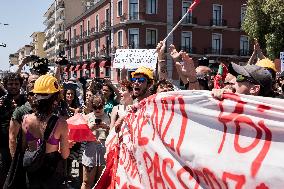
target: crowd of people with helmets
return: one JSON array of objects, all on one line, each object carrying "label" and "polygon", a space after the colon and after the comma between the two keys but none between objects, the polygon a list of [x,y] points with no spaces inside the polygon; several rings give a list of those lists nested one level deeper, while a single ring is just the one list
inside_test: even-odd
[{"label": "crowd of people with helmets", "polygon": [[[95,79],[83,86],[76,78],[71,78],[65,82],[61,82],[61,65],[57,63],[57,68],[54,75],[49,74],[44,62],[36,65],[30,74],[20,74],[22,66],[32,61],[29,57],[23,60],[16,73],[10,73],[4,77],[0,89],[0,187],[9,188],[7,182],[13,164],[18,154],[17,150],[20,148],[24,173],[22,180],[18,180],[18,188],[65,188],[72,176],[72,166],[74,161],[79,163],[78,189],[91,189],[99,179],[106,164],[106,148],[105,144],[110,130],[119,128],[124,117],[130,109],[135,108],[135,104],[155,93],[181,90],[168,79],[168,75],[166,61],[165,44],[161,41],[157,46],[158,59],[157,73],[146,67],[140,67],[135,71],[131,73],[131,79],[127,79],[127,70],[123,68],[119,85],[114,85],[109,78]],[[274,63],[263,55],[257,41],[252,56],[246,65],[242,66],[224,59],[218,59],[218,66],[212,67],[207,58],[201,58],[196,62],[185,52],[178,52],[174,45],[169,46],[168,54],[173,60],[185,90],[211,90],[214,97],[222,100],[223,92],[230,92],[276,98],[283,98],[284,84],[284,73],[277,73]],[[76,143],[68,138],[68,125],[66,120],[77,114],[82,114],[92,132],[96,137],[97,141]],[[34,171],[29,166],[34,153],[42,146],[46,157],[43,166]]]}]

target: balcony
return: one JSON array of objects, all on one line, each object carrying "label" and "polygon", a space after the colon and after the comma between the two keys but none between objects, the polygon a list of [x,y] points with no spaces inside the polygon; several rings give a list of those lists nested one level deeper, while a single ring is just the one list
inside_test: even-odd
[{"label": "balcony", "polygon": [[75,46],[76,44],[76,36],[72,38],[71,39],[71,46]]},{"label": "balcony", "polygon": [[55,47],[55,42],[48,42],[44,48],[44,51],[48,52]]},{"label": "balcony", "polygon": [[210,22],[210,26],[215,27],[227,27],[227,20],[221,19],[211,19]]},{"label": "balcony", "polygon": [[83,40],[83,35],[77,35],[76,38],[76,43],[81,43]]},{"label": "balcony", "polygon": [[222,51],[220,50],[222,49],[209,48],[205,48],[204,50],[204,54],[213,54],[220,55]]},{"label": "balcony", "polygon": [[63,10],[64,10],[65,6],[63,1],[62,3],[58,4],[56,8],[56,11],[59,12]]},{"label": "balcony", "polygon": [[251,56],[252,53],[253,52],[247,49],[240,49],[238,55],[241,56]]},{"label": "balcony", "polygon": [[192,54],[196,54],[196,48],[194,47],[184,46],[180,46],[179,50],[181,50],[188,53]]},{"label": "balcony", "polygon": [[142,20],[138,17],[140,16],[138,15],[143,16],[141,15],[146,13],[144,12],[132,12],[129,14],[124,14],[121,16],[120,17],[120,23],[124,23],[128,22],[132,23],[139,22],[139,24]]},{"label": "balcony", "polygon": [[92,28],[91,29],[89,34],[90,36],[94,36],[98,34],[99,34],[99,28],[94,27]]},{"label": "balcony", "polygon": [[156,49],[156,44],[146,44],[146,48],[149,49]]},{"label": "balcony", "polygon": [[83,40],[88,40],[90,37],[90,30],[87,30],[83,32]]},{"label": "balcony", "polygon": [[205,48],[204,50],[204,54],[208,54],[219,55],[226,55],[224,56],[229,55],[227,56],[237,55],[237,51],[236,51],[232,48],[217,49],[215,48],[209,47],[211,48]]},{"label": "balcony", "polygon": [[99,57],[99,52],[91,52],[91,58],[94,59],[98,59]]},{"label": "balcony", "polygon": [[110,28],[110,22],[109,21],[105,21],[101,23],[100,26],[100,31],[108,31]]},{"label": "balcony", "polygon": [[[195,17],[190,16],[186,16],[182,23],[184,25],[196,25],[197,23],[197,18]],[[181,20],[181,17],[180,18]]]},{"label": "balcony", "polygon": [[56,19],[56,23],[59,24],[64,22],[65,18],[65,17],[61,15],[62,16],[57,17]]}]

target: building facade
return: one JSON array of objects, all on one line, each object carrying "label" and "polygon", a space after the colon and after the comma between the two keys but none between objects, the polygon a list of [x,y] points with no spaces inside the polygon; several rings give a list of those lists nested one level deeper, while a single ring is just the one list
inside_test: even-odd
[{"label": "building facade", "polygon": [[82,6],[82,2],[78,0],[55,0],[48,9],[43,16],[47,19],[43,22],[46,26],[45,33],[45,37],[46,39],[43,45],[44,50],[50,63],[54,63],[56,58],[60,53],[64,54],[65,39],[64,34],[65,29],[65,25],[72,21],[75,18],[80,15],[84,12],[84,7]]},{"label": "building facade", "polygon": [[32,54],[38,56],[42,58],[45,58],[46,57],[46,53],[43,48],[43,44],[45,40],[45,33],[43,32],[35,32],[30,36],[32,39],[32,43],[31,43],[33,47]]},{"label": "building facade", "polygon": [[[71,66],[65,69],[66,75],[78,77],[110,77],[115,81],[119,80],[120,70],[111,68],[111,61],[116,49],[121,48],[155,48],[157,43],[163,40],[166,36],[186,12],[192,1],[188,0],[106,0],[84,1],[89,3],[89,7],[84,13],[75,19],[66,26],[65,37],[67,43],[65,47],[65,53],[71,62]],[[199,2],[201,3],[187,17],[168,40],[167,45],[174,44],[178,50],[183,50],[187,52],[196,59],[200,57],[207,56],[212,64],[219,57],[227,57],[237,59],[248,59],[250,55],[250,43],[248,37],[241,28],[241,22],[243,21],[246,9],[246,0],[208,0]],[[179,83],[179,77],[169,56],[168,55],[167,64],[170,78]]]}]

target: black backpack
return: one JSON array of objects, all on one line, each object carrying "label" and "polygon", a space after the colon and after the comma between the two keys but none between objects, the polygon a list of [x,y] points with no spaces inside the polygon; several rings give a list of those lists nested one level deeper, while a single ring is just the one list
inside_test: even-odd
[{"label": "black backpack", "polygon": [[58,116],[54,115],[52,115],[48,121],[47,123],[47,127],[44,133],[44,140],[40,146],[37,150],[32,152],[27,150],[25,152],[23,160],[23,165],[27,172],[32,173],[38,173],[44,167],[44,163],[46,158],[46,152],[45,154],[46,148],[46,143],[56,123],[58,119]]}]

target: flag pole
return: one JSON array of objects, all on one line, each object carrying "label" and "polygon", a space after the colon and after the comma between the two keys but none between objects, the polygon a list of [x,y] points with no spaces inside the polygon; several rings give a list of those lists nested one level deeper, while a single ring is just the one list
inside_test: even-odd
[{"label": "flag pole", "polygon": [[169,37],[176,29],[182,22],[188,14],[189,12],[193,12],[192,11],[195,7],[200,1],[201,0],[195,0],[191,5],[188,10],[181,19],[175,26],[163,41],[163,43],[165,43]]}]

